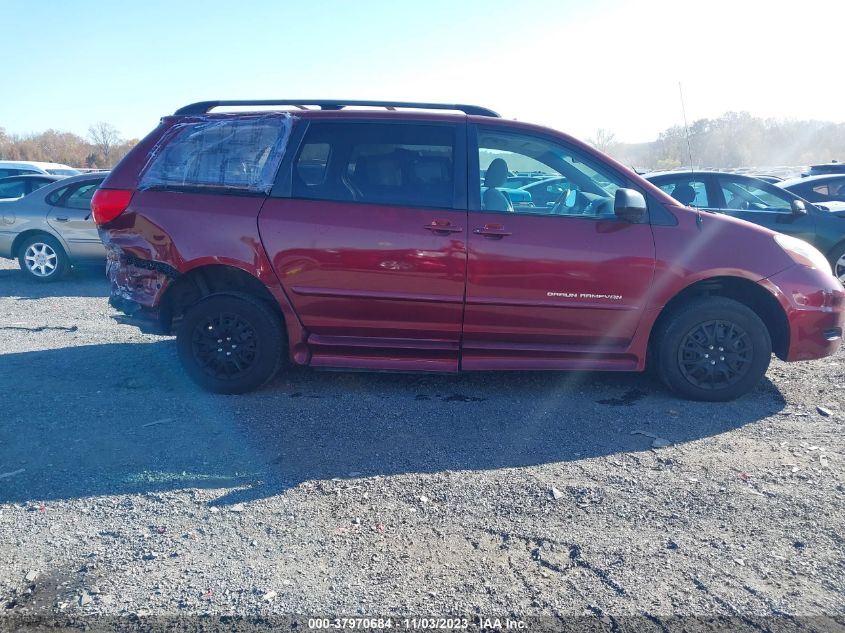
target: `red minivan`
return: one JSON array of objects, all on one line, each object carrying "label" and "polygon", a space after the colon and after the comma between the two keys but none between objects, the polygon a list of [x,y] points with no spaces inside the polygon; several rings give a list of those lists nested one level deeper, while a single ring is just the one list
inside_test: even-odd
[{"label": "red minivan", "polygon": [[[92,211],[107,249],[112,306],[126,314],[123,320],[149,330],[175,334],[179,356],[191,378],[210,391],[236,393],[257,388],[271,379],[284,362],[321,368],[455,372],[465,370],[591,370],[640,371],[651,365],[669,388],[687,398],[727,401],[751,390],[765,374],[773,352],[786,361],[817,359],[834,353],[841,343],[845,292],[822,254],[805,242],[733,218],[685,207],[622,165],[573,138],[550,129],[504,119],[484,108],[460,105],[292,100],[288,101],[215,101],[189,105],[168,116],[118,164],[93,197]],[[508,188],[522,173],[532,175],[531,190]]]}]

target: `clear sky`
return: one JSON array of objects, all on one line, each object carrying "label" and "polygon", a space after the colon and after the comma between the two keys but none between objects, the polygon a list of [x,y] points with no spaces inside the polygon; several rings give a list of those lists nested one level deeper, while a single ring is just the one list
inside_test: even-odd
[{"label": "clear sky", "polygon": [[127,138],[144,136],[162,116],[192,101],[221,98],[332,98],[459,102],[487,105],[507,117],[545,124],[586,139],[602,127],[631,142],[653,140],[662,129],[682,122],[678,83],[682,81],[688,120],[716,116],[728,110],[746,110],[757,116],[845,122],[845,80],[841,63],[845,56],[845,0],[760,1],[756,0],[598,0],[578,2],[567,0],[358,0],[342,1],[97,0],[0,0],[0,54],[4,60],[0,94],[0,126],[13,133],[38,132],[50,128],[84,134],[93,122],[108,121]]}]

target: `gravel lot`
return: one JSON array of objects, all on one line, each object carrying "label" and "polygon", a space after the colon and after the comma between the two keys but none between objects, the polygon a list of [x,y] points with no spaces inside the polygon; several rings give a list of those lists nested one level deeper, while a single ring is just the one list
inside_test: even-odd
[{"label": "gravel lot", "polygon": [[666,630],[670,614],[724,617],[779,616],[801,628],[791,616],[826,615],[831,627],[845,622],[845,494],[843,424],[845,356],[789,366],[776,360],[755,393],[727,405],[677,401],[645,375],[543,373],[430,376],[290,370],[259,392],[239,397],[204,394],[182,375],[171,338],[145,335],[113,321],[102,272],[76,272],[65,282],[42,286],[25,280],[16,263],[0,260],[0,598],[7,617],[36,613],[67,617],[89,614],[125,615],[232,614],[252,617],[279,614],[372,615],[589,616],[613,629],[634,614],[656,630]]}]

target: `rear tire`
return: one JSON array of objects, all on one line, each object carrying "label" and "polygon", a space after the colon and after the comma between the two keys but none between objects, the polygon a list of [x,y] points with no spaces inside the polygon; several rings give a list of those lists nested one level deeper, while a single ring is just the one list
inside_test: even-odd
[{"label": "rear tire", "polygon": [[70,268],[69,258],[58,240],[48,234],[39,234],[26,239],[18,250],[18,260],[20,268],[29,279],[43,283],[56,281],[64,277]]},{"label": "rear tire", "polygon": [[722,297],[708,297],[689,301],[665,317],[654,341],[653,357],[656,361],[658,375],[672,392],[689,399],[711,401],[728,401],[748,393],[756,386],[765,374],[771,360],[772,348],[770,336],[764,323],[750,308],[734,300]]},{"label": "rear tire", "polygon": [[285,335],[281,318],[264,302],[249,295],[222,294],[210,296],[201,300],[186,311],[177,332],[177,349],[179,357],[189,376],[199,385],[212,392],[230,394],[243,393],[260,387],[272,379],[281,365],[285,347]]}]

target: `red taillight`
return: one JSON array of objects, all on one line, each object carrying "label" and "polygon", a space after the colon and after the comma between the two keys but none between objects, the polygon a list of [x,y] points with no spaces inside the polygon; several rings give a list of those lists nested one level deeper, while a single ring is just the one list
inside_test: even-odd
[{"label": "red taillight", "polygon": [[114,189],[99,189],[95,192],[91,202],[91,207],[93,218],[96,224],[100,225],[105,224],[113,220],[121,214],[128,206],[134,192],[130,190]]}]

